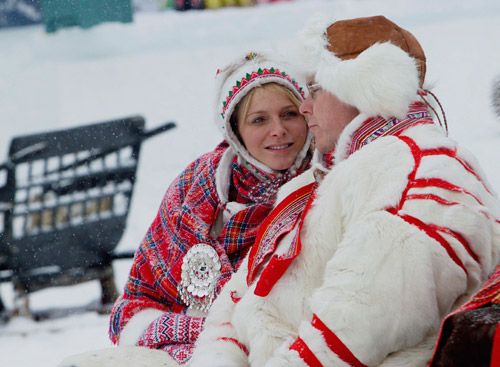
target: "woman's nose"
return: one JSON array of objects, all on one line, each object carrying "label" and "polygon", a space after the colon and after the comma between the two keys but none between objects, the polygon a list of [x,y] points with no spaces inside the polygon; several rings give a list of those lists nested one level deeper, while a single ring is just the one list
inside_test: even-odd
[{"label": "woman's nose", "polygon": [[284,121],[281,120],[281,118],[277,117],[273,119],[271,129],[271,134],[277,136],[282,136],[286,135],[287,131],[287,130],[284,124]]}]

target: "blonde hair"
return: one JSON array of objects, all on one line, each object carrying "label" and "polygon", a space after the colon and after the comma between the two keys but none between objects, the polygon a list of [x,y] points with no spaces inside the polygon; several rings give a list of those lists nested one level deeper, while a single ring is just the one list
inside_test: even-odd
[{"label": "blonde hair", "polygon": [[299,108],[301,104],[301,100],[289,89],[277,83],[272,82],[266,84],[260,85],[252,89],[239,101],[234,110],[230,118],[230,124],[233,131],[242,144],[244,144],[239,133],[238,126],[238,121],[243,121],[247,117],[251,102],[255,93],[258,88],[268,91],[279,93],[289,98],[292,103],[298,108]]}]

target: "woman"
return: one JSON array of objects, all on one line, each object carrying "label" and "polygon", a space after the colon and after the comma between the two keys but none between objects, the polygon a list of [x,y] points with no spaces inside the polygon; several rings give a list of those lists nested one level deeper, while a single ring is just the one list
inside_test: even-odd
[{"label": "woman", "polygon": [[156,217],[137,251],[123,295],[116,302],[111,313],[109,334],[113,343],[121,345],[138,345],[167,351],[177,363],[183,364],[189,360],[195,340],[203,327],[205,313],[224,284],[238,267],[254,241],[257,228],[272,207],[278,187],[305,170],[310,160],[310,140],[305,120],[299,112],[300,103],[303,98],[302,88],[288,73],[290,68],[260,55],[250,53],[218,72],[216,119],[225,139],[215,150],[203,155],[187,167],[169,187]]}]

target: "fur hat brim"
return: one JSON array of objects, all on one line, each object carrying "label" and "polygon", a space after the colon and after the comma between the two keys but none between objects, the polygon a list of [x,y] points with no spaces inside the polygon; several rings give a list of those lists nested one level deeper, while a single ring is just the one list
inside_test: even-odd
[{"label": "fur hat brim", "polygon": [[344,102],[355,107],[361,112],[370,116],[379,115],[386,118],[391,117],[403,118],[406,114],[410,103],[414,101],[418,91],[419,85],[418,70],[414,59],[410,57],[407,53],[390,43],[386,42],[373,45],[354,59],[348,60],[340,60],[327,50],[323,50],[316,72],[316,80],[321,86]]},{"label": "fur hat brim", "polygon": [[[326,17],[316,17],[311,19],[299,35],[298,40],[302,45],[304,55],[300,62],[308,66],[308,70],[314,70],[315,80],[325,89],[336,96],[345,103],[355,107],[362,113],[371,116],[379,115],[386,118],[391,117],[403,118],[410,105],[416,98],[421,82],[417,61],[404,50],[389,41],[383,41],[375,42],[351,57],[343,55],[338,57],[332,50],[336,48],[330,44],[332,40],[327,37]],[[339,37],[342,47],[349,47],[357,50],[356,45],[346,44],[341,34],[337,32],[334,37]],[[380,22],[393,24],[388,19],[381,17],[374,17]],[[421,49],[416,40],[411,36],[414,47]],[[400,29],[404,34],[402,38],[410,36],[408,32]],[[358,36],[363,37],[364,33],[358,30]]]}]

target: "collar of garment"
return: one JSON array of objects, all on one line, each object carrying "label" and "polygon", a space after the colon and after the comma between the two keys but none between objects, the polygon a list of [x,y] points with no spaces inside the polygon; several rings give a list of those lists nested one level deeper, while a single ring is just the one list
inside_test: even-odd
[{"label": "collar of garment", "polygon": [[358,115],[344,130],[341,134],[336,145],[333,155],[333,160],[332,164],[337,164],[346,159],[351,155],[366,145],[384,136],[397,136],[407,129],[416,125],[423,124],[430,124],[434,123],[427,106],[424,102],[416,101],[410,105],[406,118],[404,119],[391,118],[387,119],[380,116],[370,117],[363,114]]},{"label": "collar of garment", "polygon": [[360,114],[350,122],[341,134],[334,150],[330,152],[323,154],[316,150],[311,162],[317,182],[321,181],[325,174],[329,172],[334,165],[346,159],[352,154],[368,144],[383,136],[397,136],[410,127],[420,124],[434,123],[425,103],[418,101],[411,104],[408,112],[406,118],[401,120],[396,118],[386,119],[380,116],[370,117],[364,114]]},{"label": "collar of garment", "polygon": [[247,163],[241,164],[237,154],[229,147],[224,153],[217,170],[216,183],[218,195],[222,204],[224,205],[235,202],[241,204],[263,203],[272,204],[276,197],[277,192],[281,186],[297,175],[305,171],[310,165],[312,153],[308,152],[303,159],[301,165],[290,170],[280,173],[269,173]]}]

